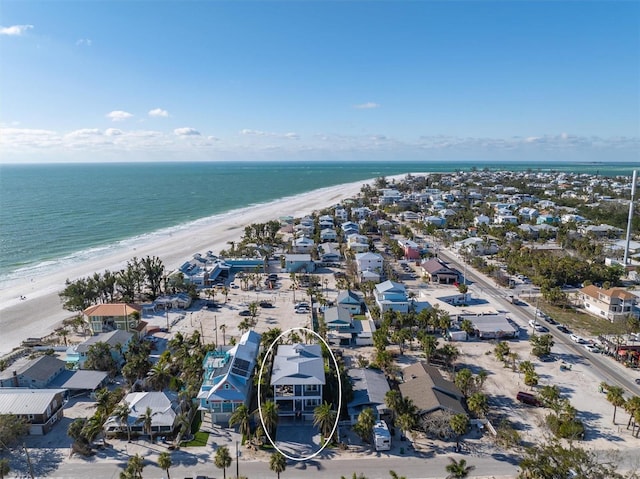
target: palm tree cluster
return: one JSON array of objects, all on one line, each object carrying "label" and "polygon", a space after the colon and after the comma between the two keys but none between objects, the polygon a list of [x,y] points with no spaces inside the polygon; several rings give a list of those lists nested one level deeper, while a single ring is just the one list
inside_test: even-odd
[{"label": "palm tree cluster", "polygon": [[142,259],[134,258],[127,263],[126,267],[115,273],[107,270],[101,274],[96,272],[91,276],[73,281],[67,280],[65,284],[65,288],[59,295],[63,302],[63,307],[70,311],[82,311],[92,305],[100,303],[110,303],[118,301],[129,302],[144,298],[154,299],[160,294],[165,276],[165,268],[160,258],[148,256]]},{"label": "palm tree cluster", "polygon": [[[67,430],[67,435],[73,439],[72,451],[84,455],[88,455],[91,451],[93,441],[101,434],[104,434],[103,427],[107,418],[114,414],[117,414],[118,404],[124,396],[124,391],[120,388],[110,391],[106,388],[102,388],[96,392],[95,413],[88,418],[78,418],[71,422]],[[107,439],[103,436],[103,442]]]},{"label": "palm tree cluster", "polygon": [[130,457],[127,464],[126,469],[119,474],[119,479],[142,479],[142,472],[145,466],[143,457],[138,454]]},{"label": "palm tree cluster", "polygon": [[396,389],[392,389],[387,392],[385,396],[385,405],[392,411],[394,422],[402,431],[409,432],[417,428],[419,419],[417,407],[413,403],[411,399],[402,397],[401,393]]},{"label": "palm tree cluster", "polygon": [[616,425],[616,413],[618,407],[622,407],[629,415],[627,426],[627,431],[631,426],[632,430],[632,435],[637,438],[640,434],[640,396],[633,396],[629,399],[625,399],[624,394],[624,389],[618,386],[608,384],[604,382],[601,384],[601,388],[606,394],[606,398],[612,405],[614,409],[612,421]]}]

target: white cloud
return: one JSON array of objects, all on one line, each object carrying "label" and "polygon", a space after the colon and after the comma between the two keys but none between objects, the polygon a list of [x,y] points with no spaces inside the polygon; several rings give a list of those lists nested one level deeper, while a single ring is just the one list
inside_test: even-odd
[{"label": "white cloud", "polygon": [[14,25],[7,27],[0,27],[0,35],[16,36],[20,36],[24,34],[29,30],[35,27],[32,25]]},{"label": "white cloud", "polygon": [[92,39],[82,38],[76,41],[76,46],[85,46],[89,47],[92,46]]},{"label": "white cloud", "polygon": [[373,109],[378,108],[381,106],[380,105],[374,102],[366,102],[366,103],[354,105],[354,108],[359,109]]},{"label": "white cloud", "polygon": [[109,128],[105,130],[105,135],[108,136],[119,136],[123,134],[122,130],[114,128]]},{"label": "white cloud", "polygon": [[132,118],[134,115],[128,112],[120,110],[115,110],[105,115],[113,121],[123,121],[127,119]]},{"label": "white cloud", "polygon": [[165,117],[163,118],[169,117],[169,115],[168,111],[160,108],[156,108],[149,111],[148,114],[151,117]]},{"label": "white cloud", "polygon": [[262,131],[249,129],[244,129],[239,132],[243,135],[252,136],[266,136],[266,133]]},{"label": "white cloud", "polygon": [[178,128],[174,130],[174,134],[180,136],[199,136],[201,135],[199,131],[193,128],[188,127],[184,127],[182,128]]},{"label": "white cloud", "polygon": [[84,138],[92,136],[99,136],[103,133],[98,129],[79,129],[70,132],[65,135],[65,137],[70,138]]}]

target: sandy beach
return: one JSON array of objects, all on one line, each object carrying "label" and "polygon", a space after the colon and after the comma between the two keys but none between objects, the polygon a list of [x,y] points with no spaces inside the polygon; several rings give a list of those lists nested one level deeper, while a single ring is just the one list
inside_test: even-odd
[{"label": "sandy beach", "polygon": [[58,293],[63,290],[66,279],[73,280],[106,270],[119,271],[134,257],[156,256],[160,258],[168,271],[174,270],[195,253],[204,253],[210,250],[215,253],[230,247],[226,242],[239,240],[244,232],[244,227],[253,223],[265,222],[286,215],[300,217],[320,209],[334,205],[347,198],[354,197],[363,185],[375,181],[371,179],[324,188],[265,204],[245,208],[230,215],[223,215],[176,233],[145,241],[76,265],[62,267],[54,273],[21,281],[0,291],[0,356],[8,353],[28,337],[42,337],[54,331],[67,318],[75,315],[63,309]]}]

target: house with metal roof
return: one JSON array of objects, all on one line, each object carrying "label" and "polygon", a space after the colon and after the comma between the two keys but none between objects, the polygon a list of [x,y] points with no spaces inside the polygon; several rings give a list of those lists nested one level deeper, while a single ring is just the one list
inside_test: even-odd
[{"label": "house with metal roof", "polygon": [[407,296],[406,288],[403,284],[389,280],[376,285],[373,293],[377,304],[380,309],[381,314],[387,311],[392,310],[403,313],[405,313],[409,311],[410,302]]},{"label": "house with metal roof", "polygon": [[352,368],[346,371],[351,382],[353,394],[352,399],[347,405],[348,413],[352,424],[355,424],[360,413],[367,408],[372,408],[377,419],[385,419],[389,415],[390,411],[385,404],[385,399],[386,393],[390,390],[389,385],[385,376],[380,370],[365,368]]},{"label": "house with metal roof", "polygon": [[152,420],[151,423],[151,433],[155,436],[163,434],[172,434],[176,428],[178,416],[182,411],[176,394],[172,392],[154,392],[136,392],[128,394],[123,401],[129,406],[130,410],[126,422],[116,416],[112,416],[108,418],[104,425],[105,433],[109,436],[127,432],[127,428],[132,433],[136,435],[141,435],[145,434],[144,427],[144,419],[148,407],[151,411]]},{"label": "house with metal roof", "polygon": [[445,380],[438,369],[423,362],[411,364],[402,370],[403,382],[398,385],[403,398],[409,398],[417,408],[420,416],[443,412],[454,414],[467,414],[462,402],[463,396],[461,392],[453,382]]},{"label": "house with metal roof", "polygon": [[437,258],[431,258],[421,262],[420,265],[424,273],[431,282],[450,284],[457,282],[459,279],[458,271],[450,268],[443,262]]},{"label": "house with metal roof", "polygon": [[336,305],[347,310],[352,314],[361,314],[362,310],[362,305],[363,301],[357,294],[350,290],[343,290],[338,293],[335,302]]},{"label": "house with metal roof", "polygon": [[298,344],[289,345],[279,345],[273,364],[270,383],[273,389],[273,398],[278,406],[279,416],[297,416],[306,419],[313,419],[313,409],[322,403],[322,391],[325,384],[324,361],[320,344]]},{"label": "house with metal roof", "polygon": [[252,382],[261,341],[261,335],[253,331],[247,331],[241,337],[237,344],[227,351],[210,351],[203,361],[204,373],[203,383],[197,396],[200,410],[208,411],[211,415],[213,424],[227,424],[232,413],[243,404],[249,407],[251,402]]},{"label": "house with metal roof", "polygon": [[29,434],[34,435],[43,435],[50,431],[57,422],[63,418],[63,408],[66,391],[61,389],[38,389],[16,388],[2,388],[0,391],[0,415],[7,415],[16,416],[23,419],[29,423]]}]

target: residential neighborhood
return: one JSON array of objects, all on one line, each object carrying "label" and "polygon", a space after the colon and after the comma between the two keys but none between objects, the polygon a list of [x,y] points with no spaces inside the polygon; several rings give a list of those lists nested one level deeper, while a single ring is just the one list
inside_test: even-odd
[{"label": "residential neighborhood", "polygon": [[[139,284],[111,286],[96,272],[96,287],[110,292],[90,298],[74,283],[59,295],[78,316],[51,338],[32,338],[3,362],[0,377],[0,415],[12,419],[11,447],[43,449],[57,442],[67,444],[71,464],[98,462],[116,450],[138,457],[159,477],[158,454],[167,454],[177,467],[189,455],[212,457],[210,462],[193,459],[208,478],[254,463],[267,465],[276,454],[287,454],[285,477],[304,477],[302,469],[288,476],[288,470],[311,455],[321,462],[333,457],[364,461],[401,460],[410,456],[427,462],[436,455],[473,463],[487,457],[513,470],[499,477],[519,477],[515,466],[532,451],[545,452],[545,437],[554,448],[577,445],[601,450],[614,444],[625,458],[640,446],[640,295],[639,216],[633,216],[631,240],[623,244],[630,186],[624,179],[537,172],[468,172],[407,177],[392,183],[380,177],[353,199],[301,218],[285,216],[246,229],[243,237],[224,251],[198,253],[174,271],[165,271],[161,261],[155,261],[156,294],[141,269],[128,265]],[[632,469],[626,458],[620,465],[623,472]],[[229,455],[229,461],[213,461],[219,455]]]}]

